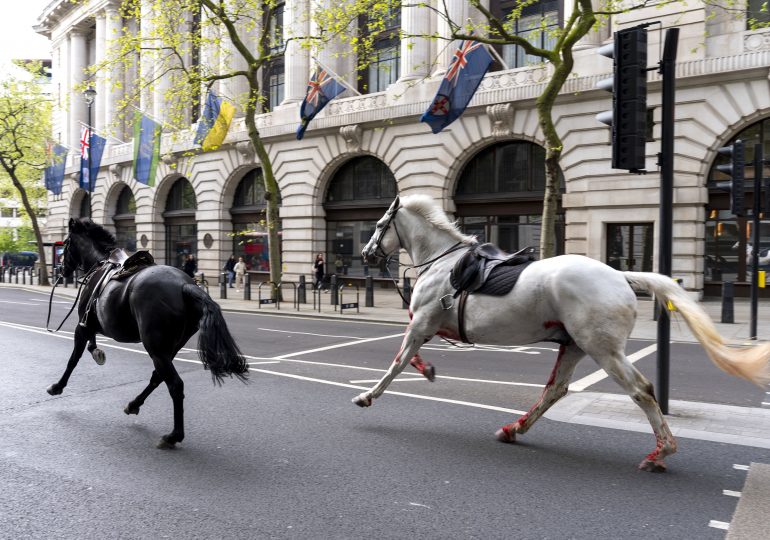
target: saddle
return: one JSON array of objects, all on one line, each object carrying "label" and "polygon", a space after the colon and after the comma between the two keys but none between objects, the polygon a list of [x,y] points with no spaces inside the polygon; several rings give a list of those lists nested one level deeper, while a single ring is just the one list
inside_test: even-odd
[{"label": "saddle", "polygon": [[450,275],[450,284],[457,290],[454,294],[455,298],[465,291],[472,293],[487,294],[497,296],[505,295],[512,289],[520,274],[527,265],[534,261],[534,247],[527,247],[513,254],[508,254],[496,246],[490,243],[473,245],[455,264]]}]

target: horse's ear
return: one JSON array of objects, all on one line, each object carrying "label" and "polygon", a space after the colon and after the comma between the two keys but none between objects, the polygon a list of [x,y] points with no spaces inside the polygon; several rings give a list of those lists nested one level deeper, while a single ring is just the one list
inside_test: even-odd
[{"label": "horse's ear", "polygon": [[390,208],[391,211],[395,210],[399,208],[400,202],[399,196],[396,196]]},{"label": "horse's ear", "polygon": [[76,226],[77,222],[78,221],[74,218],[70,218],[68,225],[68,229],[71,231]]}]

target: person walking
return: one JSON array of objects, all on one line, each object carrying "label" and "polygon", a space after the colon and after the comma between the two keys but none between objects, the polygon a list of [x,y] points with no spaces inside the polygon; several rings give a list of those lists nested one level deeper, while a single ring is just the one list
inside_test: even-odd
[{"label": "person walking", "polygon": [[314,265],[315,285],[316,289],[320,290],[323,284],[325,273],[325,264],[323,255],[318,252]]},{"label": "person walking", "polygon": [[233,284],[235,276],[235,269],[236,261],[234,255],[231,255],[224,265],[223,269],[226,271],[229,288],[233,288]]},{"label": "person walking", "polygon": [[244,281],[244,277],[246,270],[246,265],[244,261],[243,257],[239,257],[238,262],[234,266],[234,271],[236,278],[236,290],[240,291],[243,285]]},{"label": "person walking", "polygon": [[197,263],[195,259],[194,255],[188,255],[183,267],[183,270],[189,277],[194,278],[195,274],[197,270]]}]

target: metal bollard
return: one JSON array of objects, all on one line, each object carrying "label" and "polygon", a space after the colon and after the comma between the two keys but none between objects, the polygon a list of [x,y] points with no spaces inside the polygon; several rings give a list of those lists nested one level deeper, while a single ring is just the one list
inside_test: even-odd
[{"label": "metal bollard", "polygon": [[330,301],[331,305],[336,306],[338,305],[338,295],[337,282],[337,278],[336,274],[333,274],[330,279]]},{"label": "metal bollard", "polygon": [[220,289],[220,299],[227,299],[227,274],[228,273],[224,272],[220,274],[220,283],[219,281]]},{"label": "metal bollard", "polygon": [[411,299],[411,285],[410,278],[404,275],[403,280],[403,293],[402,308],[407,309],[409,308],[409,304]]},{"label": "metal bollard", "polygon": [[370,275],[366,275],[365,282],[365,307],[374,307],[374,296],[373,277]]},{"label": "metal bollard", "polygon": [[365,263],[364,265],[363,263],[363,274],[365,277],[369,276],[369,265]]},{"label": "metal bollard", "polygon": [[722,299],[721,322],[724,323],[734,323],[734,283],[725,281],[722,286]]},{"label": "metal bollard", "polygon": [[19,284],[19,271],[18,267],[16,267],[15,272],[15,283],[18,284]]},{"label": "metal bollard", "polygon": [[307,303],[306,296],[306,277],[303,275],[299,275],[299,284],[297,290],[297,303],[303,304]]},{"label": "metal bollard", "polygon": [[24,268],[22,268],[22,285],[26,285],[26,274],[27,270],[26,267]]},{"label": "metal bollard", "polygon": [[247,271],[244,275],[244,287],[243,296],[244,300],[249,301],[251,300],[251,280],[250,275]]}]

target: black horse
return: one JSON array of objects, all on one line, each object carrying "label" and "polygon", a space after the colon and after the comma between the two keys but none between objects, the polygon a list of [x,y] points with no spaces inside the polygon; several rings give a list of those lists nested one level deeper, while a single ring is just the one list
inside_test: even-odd
[{"label": "black horse", "polygon": [[50,395],[61,394],[87,345],[97,363],[104,363],[104,353],[96,347],[95,335],[102,334],[120,342],[142,343],[152,359],[154,367],[148,386],[124,408],[125,414],[137,414],[148,396],[164,381],[167,386],[174,405],[174,426],[172,432],[162,436],[158,448],[172,448],[184,439],[183,408],[183,383],[172,363],[176,354],[195,333],[199,330],[199,357],[205,368],[210,370],[214,381],[220,385],[224,376],[235,376],[245,382],[248,375],[248,365],[228,330],[219,306],[185,274],[177,268],[154,264],[129,271],[120,279],[101,279],[116,267],[107,260],[121,258],[122,250],[115,251],[115,236],[87,218],[70,219],[63,255],[63,275],[70,278],[76,269],[86,272],[78,308],[80,322],[76,327],[74,335],[75,345],[62,378],[47,389]]}]

